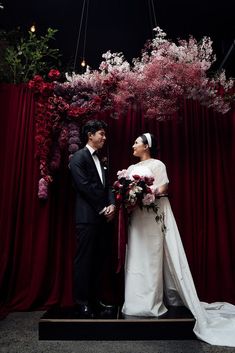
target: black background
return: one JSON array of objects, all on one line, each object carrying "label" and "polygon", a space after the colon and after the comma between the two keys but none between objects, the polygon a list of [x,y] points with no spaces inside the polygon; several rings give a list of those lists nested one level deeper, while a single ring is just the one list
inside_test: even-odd
[{"label": "black background", "polygon": [[[168,37],[174,40],[178,38],[187,39],[191,34],[199,41],[204,35],[212,37],[214,50],[217,56],[217,61],[214,69],[218,69],[235,40],[235,0],[224,0],[217,3],[210,0],[180,0],[176,1],[162,0],[89,0],[86,46],[85,55],[87,63],[93,68],[97,68],[102,59],[101,55],[108,50],[115,52],[122,51],[129,62],[135,57],[139,56],[146,40],[152,38],[152,30],[154,23],[153,10],[149,11],[149,4],[154,3],[156,23],[167,33]],[[38,1],[20,0],[1,0],[4,7],[0,12],[0,28],[7,29],[12,29],[19,26],[24,30],[29,29],[30,25],[35,21],[38,32],[44,34],[48,27],[55,28],[59,30],[56,36],[55,46],[61,50],[64,65],[73,65],[83,4],[83,0],[42,0]],[[228,74],[235,76],[235,48],[233,48],[224,65]],[[85,20],[85,13],[78,54],[78,64],[83,52],[83,47]]]}]

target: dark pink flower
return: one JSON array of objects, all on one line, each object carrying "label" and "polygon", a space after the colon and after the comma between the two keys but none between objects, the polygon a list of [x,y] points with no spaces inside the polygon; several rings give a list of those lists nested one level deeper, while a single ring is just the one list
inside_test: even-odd
[{"label": "dark pink flower", "polygon": [[74,153],[79,149],[78,145],[76,144],[70,144],[68,150],[69,148],[69,152]]}]

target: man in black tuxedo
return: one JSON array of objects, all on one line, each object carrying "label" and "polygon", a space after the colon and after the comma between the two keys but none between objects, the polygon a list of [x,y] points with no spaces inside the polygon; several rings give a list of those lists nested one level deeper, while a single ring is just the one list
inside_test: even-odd
[{"label": "man in black tuxedo", "polygon": [[75,213],[76,229],[77,247],[74,262],[74,298],[77,312],[81,317],[88,318],[93,317],[94,312],[97,308],[99,303],[100,309],[106,309],[105,305],[99,302],[99,288],[101,281],[101,274],[104,261],[108,251],[107,246],[108,242],[106,241],[107,233],[107,223],[113,219],[115,211],[115,199],[107,180],[107,169],[103,166],[98,157],[97,153],[104,145],[106,138],[105,131],[107,127],[106,123],[100,120],[91,120],[86,123],[82,132],[84,141],[86,141],[86,146],[75,153],[70,162],[70,168],[76,191],[76,206]]}]

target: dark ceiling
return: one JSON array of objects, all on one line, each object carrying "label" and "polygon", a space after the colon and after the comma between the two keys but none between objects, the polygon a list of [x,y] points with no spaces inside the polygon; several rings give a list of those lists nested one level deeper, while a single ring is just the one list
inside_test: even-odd
[{"label": "dark ceiling", "polygon": [[[152,29],[155,23],[154,14],[157,24],[174,40],[181,38],[188,38],[189,34],[199,39],[206,35],[211,37],[214,43],[214,49],[217,56],[217,62],[218,68],[228,55],[223,67],[230,73],[234,74],[235,60],[235,49],[233,45],[235,38],[235,0],[224,0],[217,3],[211,0],[181,0],[175,1],[171,0],[89,0],[89,5],[85,55],[87,63],[93,68],[97,68],[101,60],[101,55],[108,50],[115,51],[122,51],[129,62],[134,57],[139,56],[146,40],[152,37]],[[57,0],[42,0],[38,1],[22,0],[0,0],[4,7],[0,12],[0,27],[6,29],[12,29],[17,27],[28,28],[34,21],[41,34],[49,27],[58,29],[56,36],[56,46],[62,51],[64,64],[73,63],[84,0],[69,0],[65,1]],[[78,56],[82,56],[85,24],[85,11],[81,35]],[[151,10],[153,5],[155,10]]]}]

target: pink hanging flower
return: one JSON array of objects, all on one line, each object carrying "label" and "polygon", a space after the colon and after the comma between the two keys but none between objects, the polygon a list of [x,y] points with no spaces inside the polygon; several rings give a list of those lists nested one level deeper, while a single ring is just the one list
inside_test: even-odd
[{"label": "pink hanging flower", "polygon": [[44,200],[48,198],[48,182],[43,178],[42,177],[39,181],[38,191],[38,195],[39,199],[43,199]]}]

